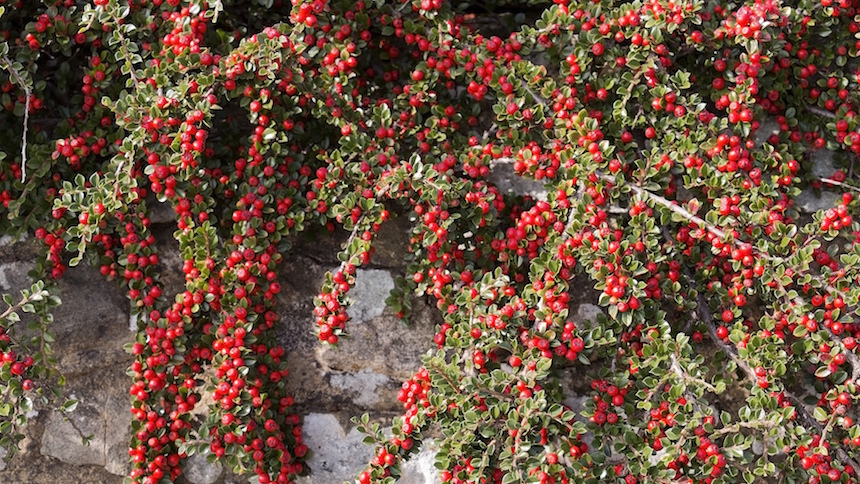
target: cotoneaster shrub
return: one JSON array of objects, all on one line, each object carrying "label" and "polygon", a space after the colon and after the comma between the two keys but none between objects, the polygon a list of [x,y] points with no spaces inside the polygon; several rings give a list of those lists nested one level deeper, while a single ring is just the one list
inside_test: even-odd
[{"label": "cotoneaster shrub", "polygon": [[[176,480],[186,456],[201,451],[265,482],[286,483],[307,472],[300,417],[284,387],[289,374],[273,330],[278,323],[278,265],[290,262],[289,248],[303,230],[320,225],[350,232],[339,269],[328,275],[314,306],[320,344],[335,344],[348,330],[348,296],[358,267],[372,258],[374,238],[391,215],[408,216],[413,226],[407,271],[388,304],[407,318],[412,296],[431,297],[444,317],[422,367],[401,389],[404,412],[387,436],[365,418],[357,420],[378,451],[356,482],[392,482],[430,429],[440,436],[436,465],[445,483],[732,482],[857,482],[860,478],[860,426],[855,423],[860,365],[857,355],[860,254],[854,163],[860,150],[858,108],[860,4],[855,0],[717,2],[701,0],[506,2],[263,0],[18,1],[2,1],[0,60],[2,234],[36,236],[42,249],[34,273],[37,285],[0,315],[4,403],[0,407],[0,445],[14,448],[28,403],[60,384],[49,357],[51,291],[68,266],[87,261],[126,288],[139,329],[131,351],[131,482],[153,484]],[[178,294],[163,293],[148,208],[157,202],[173,207],[187,290]],[[502,165],[546,185],[546,200],[504,194],[486,177]],[[580,322],[568,314],[575,276],[595,287],[607,315]],[[805,186],[842,195],[833,207],[807,217],[794,204]],[[580,416],[564,403],[561,377],[590,389]],[[830,151],[842,169],[823,179],[813,176],[814,152]],[[204,423],[190,417],[206,388],[216,397]],[[18,328],[18,312],[35,313],[30,330]]]}]

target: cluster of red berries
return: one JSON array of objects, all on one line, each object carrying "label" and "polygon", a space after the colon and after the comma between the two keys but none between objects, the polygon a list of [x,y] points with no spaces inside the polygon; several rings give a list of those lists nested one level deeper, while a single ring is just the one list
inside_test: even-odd
[{"label": "cluster of red berries", "polygon": [[590,387],[597,392],[592,398],[595,406],[594,414],[588,420],[597,425],[602,425],[606,424],[613,425],[618,422],[619,416],[614,410],[614,407],[622,407],[625,402],[625,398],[628,394],[629,388],[625,387],[620,388],[605,380],[593,380]]}]

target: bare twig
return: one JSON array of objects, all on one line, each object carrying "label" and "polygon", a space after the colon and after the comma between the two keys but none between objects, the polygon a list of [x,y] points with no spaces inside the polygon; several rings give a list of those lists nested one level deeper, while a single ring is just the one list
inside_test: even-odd
[{"label": "bare twig", "polygon": [[733,424],[714,431],[711,435],[711,438],[730,433],[735,433],[744,428],[757,429],[764,429],[768,430],[777,427],[776,423],[769,420],[754,420],[752,421],[740,421]]},{"label": "bare twig", "polygon": [[[714,235],[722,239],[726,236],[726,232],[708,223],[704,220],[675,203],[661,196],[648,191],[641,188],[629,182],[627,186],[638,195],[649,198],[653,200],[660,205],[690,221],[695,223]],[[617,184],[616,178],[608,175],[600,175],[601,179],[610,183]],[[736,241],[737,245],[741,242]]]},{"label": "bare twig", "polygon": [[671,368],[680,381],[684,383],[686,392],[686,382],[692,382],[700,385],[712,393],[718,393],[717,388],[708,382],[702,379],[694,377],[683,370],[677,360],[675,353],[670,354]]},{"label": "bare twig", "polygon": [[539,96],[528,86],[526,82],[523,82],[522,85],[525,91],[529,93],[533,100],[543,107],[544,111],[548,110],[547,109],[547,105],[545,101]]},{"label": "bare twig", "polygon": [[26,153],[29,117],[30,103],[30,92],[29,88],[25,87],[25,105],[23,125],[22,143],[21,152],[21,179],[22,183],[26,181],[26,162],[27,158]]},{"label": "bare twig", "polygon": [[831,119],[833,119],[836,117],[835,113],[819,108],[815,106],[806,106],[805,109],[813,114]]},{"label": "bare twig", "polygon": [[496,133],[497,132],[499,128],[497,124],[493,123],[490,127],[485,130],[482,135],[482,141],[484,141],[488,140],[491,135]]},{"label": "bare twig", "polygon": [[851,190],[855,191],[860,192],[860,188],[829,178],[822,178],[819,180],[823,183],[831,185],[838,186]]},{"label": "bare twig", "polygon": [[22,144],[21,151],[21,179],[22,183],[26,181],[26,153],[30,106],[31,90],[27,84],[16,70],[12,66],[12,62],[5,54],[0,60],[3,64],[3,68],[7,70],[14,79],[16,83],[25,91],[25,104],[23,126]]}]

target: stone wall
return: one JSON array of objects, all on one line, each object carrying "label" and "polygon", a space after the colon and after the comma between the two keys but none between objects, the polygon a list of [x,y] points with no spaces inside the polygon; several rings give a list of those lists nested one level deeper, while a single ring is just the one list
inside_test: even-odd
[{"label": "stone wall", "polygon": [[[298,410],[304,417],[304,437],[313,454],[309,462],[313,475],[299,479],[301,484],[350,482],[372,457],[372,448],[364,443],[349,418],[367,413],[384,425],[403,411],[396,397],[400,384],[420,366],[422,354],[431,347],[437,313],[422,301],[415,301],[415,313],[408,327],[385,309],[384,300],[394,286],[394,277],[402,271],[408,235],[405,220],[394,220],[380,238],[372,264],[358,271],[349,337],[336,348],[320,346],[314,331],[313,302],[326,272],[339,266],[336,256],[344,237],[322,234],[315,239],[300,242],[282,271],[280,340],[289,353],[289,383]],[[130,411],[128,391],[131,380],[125,373],[132,359],[122,347],[132,339],[129,303],[116,283],[106,281],[96,269],[83,265],[70,269],[58,284],[63,303],[54,313],[55,354],[67,381],[66,392],[81,402],[68,420],[48,408],[32,413],[21,454],[0,461],[0,482],[7,484],[120,484],[127,473]],[[13,241],[7,238],[0,240],[0,293],[16,293],[30,284],[28,274],[38,251],[32,241]],[[178,250],[170,222],[154,224],[166,292],[184,289]],[[247,481],[195,454],[188,462],[182,482],[197,484],[243,484]],[[402,484],[428,484],[436,482],[431,441],[424,452],[405,467]],[[81,444],[81,433],[94,436],[88,447]],[[195,410],[205,412],[204,404]]]}]

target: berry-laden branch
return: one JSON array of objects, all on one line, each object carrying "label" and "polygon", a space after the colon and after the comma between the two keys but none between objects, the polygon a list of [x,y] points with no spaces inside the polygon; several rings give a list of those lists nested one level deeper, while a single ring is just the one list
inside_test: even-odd
[{"label": "berry-laden branch", "polygon": [[[758,382],[759,378],[748,362],[739,357],[736,349],[719,337],[718,333],[706,301],[702,294],[697,294],[696,307],[696,314],[699,320],[705,325],[712,340],[726,354],[730,357],[737,367],[741,369],[748,381],[754,385]],[[825,430],[818,421],[812,417],[808,407],[797,397],[792,394],[789,390],[783,389],[782,393],[787,396],[795,412],[795,416],[805,428],[805,432],[816,431],[820,436]],[[854,475],[860,470],[860,465],[845,452],[841,447],[837,447],[835,452],[844,465],[852,467]],[[692,284],[694,279],[687,272],[684,277]]]}]

